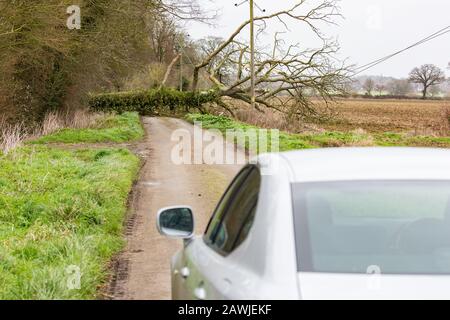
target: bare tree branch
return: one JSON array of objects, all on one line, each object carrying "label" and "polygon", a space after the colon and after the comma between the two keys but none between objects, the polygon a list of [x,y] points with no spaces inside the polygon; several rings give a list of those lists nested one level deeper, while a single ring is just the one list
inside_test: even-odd
[{"label": "bare tree branch", "polygon": [[[285,24],[287,29],[287,25],[284,19],[287,19],[306,23],[313,32],[321,39],[325,41],[326,39],[315,24],[317,22],[334,23],[334,18],[340,15],[336,4],[336,0],[323,0],[322,2],[310,9],[305,13],[298,12],[306,2],[306,0],[301,0],[289,9],[277,12],[272,14],[256,17],[254,19],[255,23],[261,22],[265,25],[268,20],[277,19]],[[194,91],[198,89],[199,71],[209,65],[213,59],[229,46],[236,43],[235,40],[242,31],[250,24],[250,20],[247,20],[238,27],[231,35],[231,36],[211,52],[198,64],[194,67],[193,83],[192,87]],[[277,47],[280,45],[275,42],[275,46]],[[242,60],[240,66],[244,65]]]},{"label": "bare tree branch", "polygon": [[217,15],[217,12],[206,12],[199,3],[195,0],[155,0],[155,9],[159,11],[162,14],[170,15],[176,19],[185,21],[188,20],[193,20],[205,23],[211,23]]}]

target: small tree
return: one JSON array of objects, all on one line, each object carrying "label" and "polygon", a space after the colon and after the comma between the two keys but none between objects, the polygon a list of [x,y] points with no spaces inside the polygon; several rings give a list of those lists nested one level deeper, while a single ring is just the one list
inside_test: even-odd
[{"label": "small tree", "polygon": [[442,83],[445,81],[445,75],[443,71],[438,67],[431,64],[427,64],[420,67],[417,67],[412,70],[409,77],[410,82],[419,84],[423,87],[422,91],[422,95],[423,99],[427,98],[429,88]]},{"label": "small tree", "polygon": [[432,86],[429,91],[429,92],[432,98],[433,97],[437,97],[442,94],[442,89],[440,85],[435,85],[437,86]]},{"label": "small tree", "polygon": [[387,85],[387,89],[390,95],[397,96],[406,96],[411,90],[411,85],[408,80],[396,79],[397,80],[393,80]]},{"label": "small tree", "polygon": [[386,90],[386,86],[384,84],[380,83],[378,83],[377,85],[376,83],[375,89],[380,97],[381,96],[382,96],[384,91]]},{"label": "small tree", "polygon": [[369,79],[366,79],[363,85],[363,89],[364,89],[366,95],[371,96],[372,96],[372,93],[375,88],[375,83],[373,79],[371,78],[367,78]]}]

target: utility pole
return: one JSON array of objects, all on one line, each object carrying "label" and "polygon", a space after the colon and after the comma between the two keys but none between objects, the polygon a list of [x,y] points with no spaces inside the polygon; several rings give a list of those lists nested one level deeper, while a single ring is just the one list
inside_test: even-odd
[{"label": "utility pole", "polygon": [[255,92],[256,88],[255,59],[255,41],[254,22],[255,18],[254,17],[254,12],[255,6],[262,12],[266,12],[266,10],[259,7],[255,0],[244,0],[241,2],[234,5],[238,7],[242,5],[248,1],[250,5],[250,51],[251,59],[250,57],[251,81],[251,93],[250,91],[251,99],[251,105],[254,109],[256,105],[256,96]]},{"label": "utility pole", "polygon": [[254,0],[249,0],[250,6],[250,42],[251,60],[250,64],[251,74],[251,108],[255,108],[256,103],[255,88],[255,45],[254,24]]},{"label": "utility pole", "polygon": [[183,53],[184,52],[180,51],[180,92],[184,91],[183,90]]}]

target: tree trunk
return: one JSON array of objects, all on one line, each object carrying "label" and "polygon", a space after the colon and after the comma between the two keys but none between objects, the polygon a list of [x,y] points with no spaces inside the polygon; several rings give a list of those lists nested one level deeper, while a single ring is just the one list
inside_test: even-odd
[{"label": "tree trunk", "polygon": [[192,90],[193,92],[197,91],[198,84],[199,78],[199,74],[200,68],[196,66],[194,69],[193,75]]},{"label": "tree trunk", "polygon": [[161,84],[159,89],[161,89],[165,86],[167,82],[174,65],[176,65],[175,64],[181,56],[181,53],[174,58],[170,64],[167,69],[163,80]]},{"label": "tree trunk", "polygon": [[427,91],[428,87],[426,86],[424,86],[424,88],[422,92],[423,96],[422,97],[423,100],[426,100],[427,98]]}]

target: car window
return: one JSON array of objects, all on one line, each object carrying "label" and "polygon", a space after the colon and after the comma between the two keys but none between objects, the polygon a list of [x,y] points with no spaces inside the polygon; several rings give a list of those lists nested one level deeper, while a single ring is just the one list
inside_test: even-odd
[{"label": "car window", "polygon": [[210,221],[206,230],[204,239],[207,244],[212,243],[214,237],[217,233],[218,229],[226,211],[227,206],[228,207],[231,200],[237,192],[237,191],[249,174],[252,168],[251,166],[247,166],[239,172],[225,192],[216,208],[214,213]]},{"label": "car window", "polygon": [[257,204],[261,181],[261,177],[258,169],[255,166],[248,175],[238,190],[238,192],[230,200],[227,206],[225,214],[217,229],[217,233],[213,239],[212,243],[212,247],[222,254],[229,254],[243,242],[247,237],[253,223]]},{"label": "car window", "polygon": [[345,273],[372,273],[374,269],[383,274],[412,274],[417,275],[450,274],[450,181],[402,181],[390,180],[388,181],[348,181],[305,183],[297,183],[292,186],[298,270],[302,272]]}]

